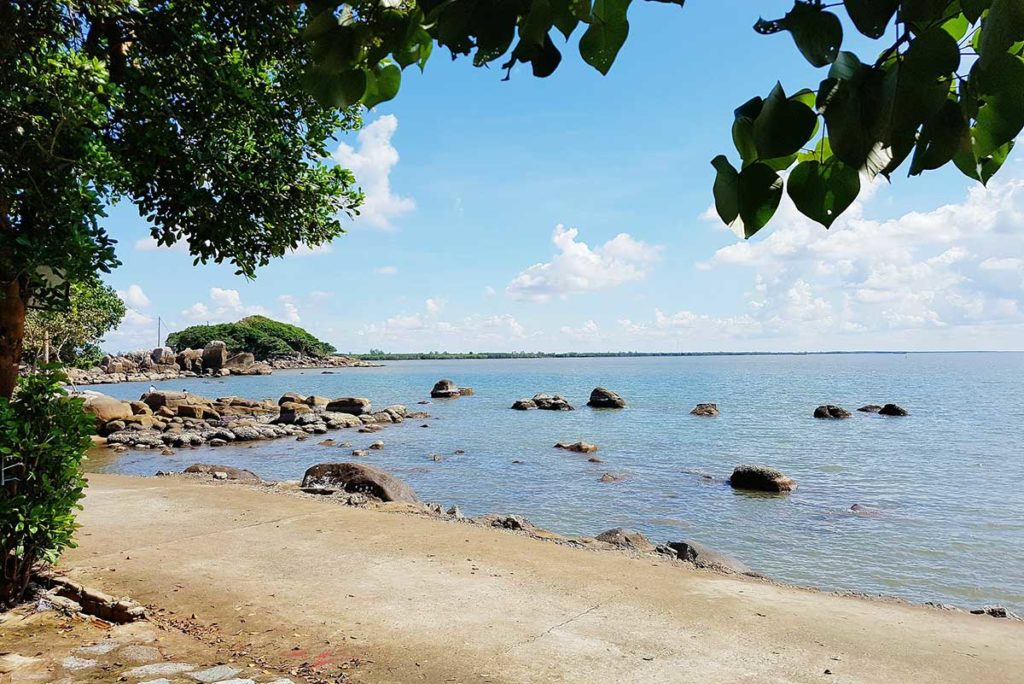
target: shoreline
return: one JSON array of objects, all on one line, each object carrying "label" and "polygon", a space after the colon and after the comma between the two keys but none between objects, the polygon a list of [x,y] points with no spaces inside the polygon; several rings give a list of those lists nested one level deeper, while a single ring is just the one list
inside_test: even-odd
[{"label": "shoreline", "polygon": [[[531,681],[593,681],[596,676],[618,681],[664,681],[690,671],[693,681],[781,680],[819,681],[824,669],[852,681],[919,681],[1008,680],[1024,663],[1018,644],[1023,633],[1020,622],[973,615],[891,598],[833,593],[742,576],[696,571],[681,561],[560,543],[541,544],[522,533],[496,534],[494,528],[443,520],[388,503],[383,510],[339,505],[321,496],[292,495],[276,486],[230,484],[188,477],[153,478],[92,474],[82,517],[81,547],[68,553],[61,565],[77,579],[97,581],[107,590],[228,627],[239,622],[239,605],[254,645],[285,650],[297,639],[358,648],[371,662],[366,681],[458,680]],[[396,517],[378,515],[388,510],[405,513]]]}]

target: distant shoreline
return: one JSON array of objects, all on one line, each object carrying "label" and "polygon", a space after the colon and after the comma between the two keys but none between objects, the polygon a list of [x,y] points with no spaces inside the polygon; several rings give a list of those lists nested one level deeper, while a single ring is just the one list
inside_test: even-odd
[{"label": "distant shoreline", "polygon": [[346,356],[364,361],[452,360],[495,360],[561,358],[633,358],[656,357],[707,357],[730,356],[812,356],[835,355],[898,355],[921,354],[985,354],[1022,353],[1018,350],[969,350],[887,351],[853,350],[851,351],[786,351],[778,352],[756,351],[732,352],[721,351],[707,352],[560,352],[556,353],[536,352],[493,352],[471,353],[425,352],[364,354],[346,354]]}]

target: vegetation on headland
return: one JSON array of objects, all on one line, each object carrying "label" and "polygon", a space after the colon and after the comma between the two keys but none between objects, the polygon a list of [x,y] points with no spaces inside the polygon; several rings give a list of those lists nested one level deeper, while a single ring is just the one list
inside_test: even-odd
[{"label": "vegetation on headland", "polygon": [[321,358],[332,355],[336,350],[333,346],[316,338],[301,327],[276,321],[263,316],[253,315],[232,323],[192,326],[168,335],[166,342],[176,352],[189,348],[202,350],[210,341],[222,340],[232,352],[251,352],[258,361],[298,356]]}]

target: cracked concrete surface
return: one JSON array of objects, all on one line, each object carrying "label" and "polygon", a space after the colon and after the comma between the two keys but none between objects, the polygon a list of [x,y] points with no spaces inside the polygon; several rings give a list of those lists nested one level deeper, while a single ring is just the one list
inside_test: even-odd
[{"label": "cracked concrete surface", "polygon": [[820,682],[878,682],[1011,681],[1024,669],[1024,627],[1019,623],[896,603],[841,597],[683,568],[664,561],[579,550],[467,524],[339,506],[333,503],[181,478],[147,479],[91,474],[78,548],[62,561],[71,574],[113,594],[126,594],[247,636],[258,649],[315,662],[359,658],[367,660],[353,672],[354,680],[380,682],[442,681],[539,682]]}]

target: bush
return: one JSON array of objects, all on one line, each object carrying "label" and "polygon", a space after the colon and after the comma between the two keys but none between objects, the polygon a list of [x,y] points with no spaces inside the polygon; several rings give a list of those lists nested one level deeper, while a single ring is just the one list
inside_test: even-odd
[{"label": "bush", "polygon": [[65,548],[74,547],[75,517],[86,484],[81,472],[81,464],[90,445],[90,436],[94,430],[94,420],[84,412],[82,400],[70,398],[61,386],[68,379],[51,365],[37,373],[22,377],[13,399],[0,398],[0,466],[3,470],[0,488],[0,558],[3,573],[0,577],[0,608],[12,605],[21,600],[35,565],[39,563],[54,563]]},{"label": "bush", "polygon": [[211,341],[222,340],[230,352],[250,352],[259,360],[298,356],[324,357],[334,353],[335,347],[318,339],[300,327],[283,323],[261,316],[251,316],[234,323],[192,326],[168,335],[166,342],[176,352],[188,348],[201,349]]}]

